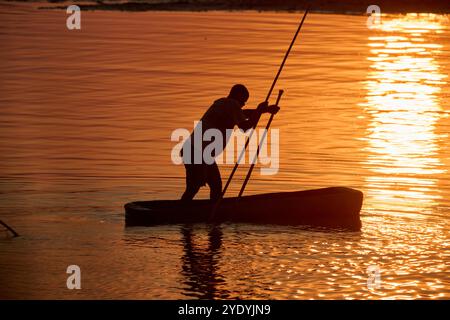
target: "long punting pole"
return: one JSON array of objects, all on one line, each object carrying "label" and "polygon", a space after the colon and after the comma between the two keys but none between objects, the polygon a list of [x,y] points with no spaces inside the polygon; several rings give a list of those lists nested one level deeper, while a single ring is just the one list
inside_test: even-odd
[{"label": "long punting pole", "polygon": [[[260,118],[258,118],[251,131],[242,150],[234,167],[221,194],[221,197],[217,201],[213,208],[212,212],[210,216],[210,220],[214,219],[215,213],[221,202],[238,167],[242,158],[243,157],[248,146],[250,140]],[[268,101],[282,71],[286,61],[295,42],[304,22],[309,10],[309,4],[305,11],[300,23],[284,57],[270,88],[265,101]]]},{"label": "long punting pole", "polygon": [[[250,178],[252,172],[254,168],[255,164],[260,152],[260,148],[262,145],[269,129],[275,114],[271,114],[271,115],[268,122],[266,126],[262,137],[261,140],[258,145],[256,154],[253,160],[246,177],[240,190],[238,197],[239,198],[241,197]],[[276,102],[277,107],[284,91],[279,89],[279,93]]]},{"label": "long punting pole", "polygon": [[0,219],[0,224],[2,225],[13,234],[14,237],[18,237],[19,235],[18,233],[4,222],[1,220]]},{"label": "long punting pole", "polygon": [[[303,24],[309,10],[309,5],[306,9],[298,28],[283,59],[281,64],[275,77],[270,88],[265,101],[268,101],[281,73],[286,61],[295,42]],[[260,119],[258,119],[254,125],[239,156],[237,161],[228,179],[222,192],[221,198],[223,198],[232,179],[244,155],[255,128]]]}]

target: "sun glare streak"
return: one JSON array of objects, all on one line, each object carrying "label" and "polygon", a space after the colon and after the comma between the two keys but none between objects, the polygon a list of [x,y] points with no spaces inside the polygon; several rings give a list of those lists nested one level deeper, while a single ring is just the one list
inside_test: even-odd
[{"label": "sun glare streak", "polygon": [[376,35],[368,37],[371,56],[367,57],[372,64],[365,84],[367,101],[363,106],[371,118],[368,130],[368,158],[365,166],[374,174],[366,179],[369,196],[373,198],[373,203],[383,204],[383,211],[396,212],[401,204],[407,203],[410,212],[426,213],[441,197],[436,191],[437,175],[447,172],[439,158],[439,145],[441,138],[436,134],[435,125],[445,113],[440,104],[438,96],[442,86],[446,84],[446,75],[440,72],[440,65],[434,57],[443,50],[443,45],[431,42],[430,35],[440,32],[443,28],[442,22],[434,15],[410,14],[403,17],[389,20],[383,19],[382,23],[372,30]]}]

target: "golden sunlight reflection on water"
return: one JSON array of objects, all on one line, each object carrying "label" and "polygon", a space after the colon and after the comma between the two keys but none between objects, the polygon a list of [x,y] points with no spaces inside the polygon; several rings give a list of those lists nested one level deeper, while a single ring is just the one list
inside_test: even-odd
[{"label": "golden sunlight reflection on water", "polygon": [[417,15],[413,14],[386,20],[374,28],[373,34],[369,38],[370,55],[368,59],[371,63],[365,86],[367,90],[367,102],[362,105],[370,116],[370,122],[367,138],[369,146],[367,148],[368,156],[366,165],[372,174],[367,176],[366,180],[369,198],[373,198],[374,203],[383,202],[384,209],[388,211],[398,211],[404,209],[403,203],[408,203],[408,211],[426,213],[428,208],[436,206],[436,200],[442,198],[436,187],[438,176],[446,171],[439,154],[442,138],[436,132],[436,124],[441,118],[449,116],[442,107],[439,95],[442,86],[446,84],[446,77],[434,56],[442,50],[443,46],[429,39],[429,35],[440,32],[443,27],[441,23],[442,18],[434,15]]}]

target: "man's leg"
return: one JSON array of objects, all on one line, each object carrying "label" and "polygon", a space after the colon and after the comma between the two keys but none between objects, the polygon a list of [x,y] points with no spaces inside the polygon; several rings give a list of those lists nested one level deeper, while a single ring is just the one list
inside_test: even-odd
[{"label": "man's leg", "polygon": [[199,190],[200,188],[200,186],[186,185],[186,189],[182,196],[181,200],[185,201],[189,201],[193,199]]},{"label": "man's leg", "polygon": [[201,169],[198,165],[185,165],[186,173],[186,188],[184,193],[182,196],[181,200],[185,201],[189,201],[193,199],[199,190],[201,186],[205,184],[203,183],[202,185]]},{"label": "man's leg", "polygon": [[212,163],[214,164],[208,165],[207,172],[207,183],[210,189],[210,199],[213,200],[217,200],[221,197],[222,191],[222,182],[220,172],[218,167],[216,163]]}]

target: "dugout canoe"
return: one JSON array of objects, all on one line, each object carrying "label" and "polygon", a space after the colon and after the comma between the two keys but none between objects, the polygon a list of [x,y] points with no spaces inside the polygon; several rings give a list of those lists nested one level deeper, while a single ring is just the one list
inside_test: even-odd
[{"label": "dugout canoe", "polygon": [[[267,224],[294,225],[305,225],[320,227],[344,229],[357,231],[361,229],[360,211],[363,201],[363,192],[354,189],[343,187],[332,187],[320,189],[290,192],[272,193],[244,196],[239,199],[235,198],[225,198],[218,209],[213,222],[219,223],[223,222],[238,223]],[[202,223],[208,222],[211,211],[214,204],[209,200],[194,200],[188,203],[177,200],[156,200],[152,201],[141,201],[126,203],[125,208],[125,220],[126,226],[147,226],[169,224]]]}]

